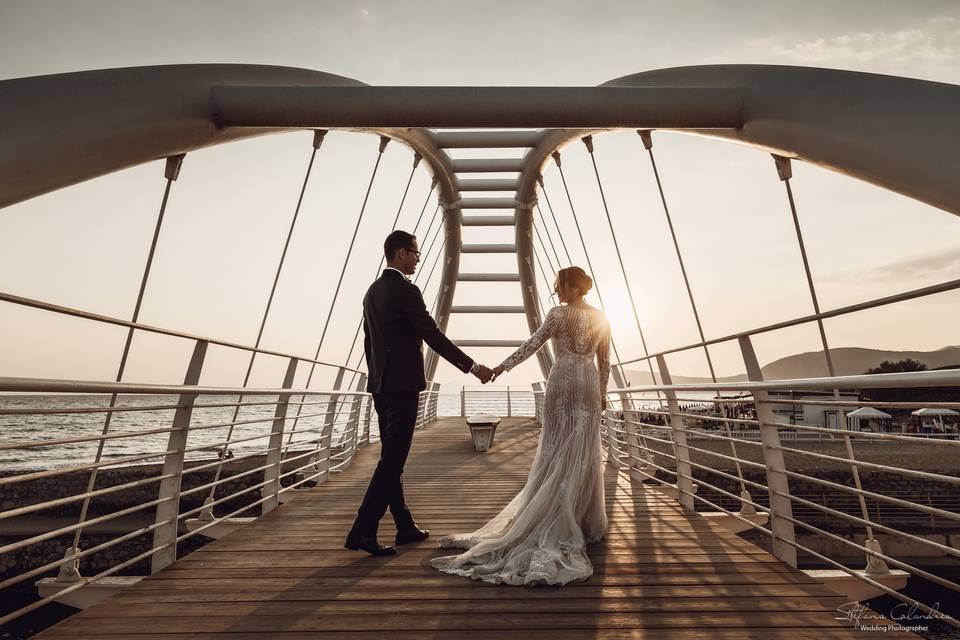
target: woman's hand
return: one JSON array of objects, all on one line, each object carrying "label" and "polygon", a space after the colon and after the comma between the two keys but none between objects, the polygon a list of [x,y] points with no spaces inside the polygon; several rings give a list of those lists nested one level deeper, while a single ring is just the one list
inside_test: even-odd
[{"label": "woman's hand", "polygon": [[492,382],[496,380],[505,370],[502,365],[499,365],[493,369],[493,375],[489,381]]}]

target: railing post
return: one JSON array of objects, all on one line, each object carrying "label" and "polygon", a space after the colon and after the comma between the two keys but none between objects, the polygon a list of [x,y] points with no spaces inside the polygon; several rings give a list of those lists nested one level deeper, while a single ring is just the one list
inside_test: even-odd
[{"label": "railing post", "polygon": [[[690,510],[694,510],[692,470],[686,436],[684,419],[679,415],[680,410],[675,391],[663,391],[667,401],[670,418],[670,424],[676,462],[678,501],[684,507]],[[657,362],[663,385],[669,386],[673,383],[663,355],[657,355]]]},{"label": "railing post", "polygon": [[[324,482],[328,477],[331,464],[333,430],[336,408],[339,398],[339,394],[331,394],[328,400],[322,426],[315,465],[318,475],[316,480],[318,484]],[[341,390],[345,371],[345,367],[339,367],[333,389]]]},{"label": "railing post", "polygon": [[431,405],[430,420],[431,422],[437,420],[438,414],[439,391],[440,383],[434,382],[431,386],[432,393],[431,398]]},{"label": "railing post", "polygon": [[[264,515],[279,506],[279,497],[281,486],[280,478],[282,465],[283,453],[282,449],[288,403],[291,394],[280,394],[278,399],[271,430],[265,463],[263,492],[269,497],[262,505],[262,514]],[[297,358],[290,358],[281,389],[290,389],[293,384],[298,363]]]},{"label": "railing post", "polygon": [[418,429],[422,427],[425,421],[427,406],[427,402],[429,397],[425,389],[418,394],[418,405],[414,428]]},{"label": "railing post", "polygon": [[[348,453],[346,457],[346,462],[342,470],[344,470],[351,465],[356,452],[359,432],[360,410],[363,396],[359,395],[354,395],[351,399],[351,407],[348,420],[345,429],[345,436],[349,438]],[[367,376],[361,373],[357,381],[355,391],[359,392],[365,388]]]},{"label": "railing post", "polygon": [[[795,528],[791,518],[793,517],[788,480],[785,471],[783,452],[775,448],[780,446],[779,430],[775,425],[775,418],[766,391],[755,391],[754,398],[767,476],[767,481],[770,509],[770,523],[773,534],[772,543],[772,554],[793,567],[797,567],[797,548],[791,543],[795,542]],[[749,336],[740,336],[738,339],[748,378],[751,382],[763,382],[763,375]]]},{"label": "railing post", "polygon": [[363,433],[360,444],[363,445],[368,445],[370,442],[370,431],[372,407],[372,396],[367,396],[365,399],[363,423]]},{"label": "railing post", "polygon": [[637,432],[640,427],[633,413],[625,411],[623,412],[624,440],[626,442],[625,461],[629,469],[629,475],[636,480],[642,480],[647,479],[647,475],[639,471],[638,466],[640,463],[642,453],[641,452],[640,440]]},{"label": "railing post", "polygon": [[[172,427],[169,437],[162,475],[170,476],[161,481],[158,498],[165,501],[158,503],[155,518],[155,524],[159,525],[154,531],[153,548],[169,545],[153,554],[151,558],[151,574],[156,573],[176,561],[181,482],[188,434],[196,393],[182,393],[179,397]],[[206,340],[197,340],[184,380],[184,385],[196,386],[199,380],[208,345]]]},{"label": "railing post", "polygon": [[466,418],[465,403],[465,387],[462,386],[460,396],[461,394],[461,403],[460,401],[461,409],[461,416]]},{"label": "railing post", "polygon": [[510,388],[508,384],[506,394],[507,392],[507,413],[508,417],[512,417],[512,406],[511,401]]}]

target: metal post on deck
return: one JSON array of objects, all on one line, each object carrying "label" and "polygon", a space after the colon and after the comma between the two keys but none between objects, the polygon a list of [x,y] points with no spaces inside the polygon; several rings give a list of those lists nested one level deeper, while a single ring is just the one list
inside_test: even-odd
[{"label": "metal post on deck", "polygon": [[[788,479],[785,473],[785,465],[783,453],[780,449],[780,439],[772,407],[768,401],[768,391],[754,391],[754,397],[767,476],[767,481],[770,509],[770,524],[773,535],[772,544],[772,555],[797,568],[797,553],[795,544],[795,531]],[[764,378],[749,335],[738,337],[748,379],[753,382],[762,382]]]},{"label": "metal post on deck", "polygon": [[[338,394],[331,394],[328,400],[315,455],[314,465],[319,475],[316,480],[318,484],[323,482],[328,478],[333,452],[333,430],[336,407],[339,398]],[[338,367],[338,372],[333,386],[333,390],[340,390],[345,372],[345,367]]]},{"label": "metal post on deck", "polygon": [[[678,494],[677,498],[680,504],[687,509],[694,510],[692,471],[684,421],[680,415],[680,410],[675,391],[664,391],[667,402],[670,419],[671,434],[674,445],[674,454],[676,462],[677,484]],[[659,354],[656,358],[663,385],[672,385],[672,379],[663,356]]]},{"label": "metal post on deck", "polygon": [[461,400],[460,404],[461,408],[461,416],[466,418],[465,403],[465,387],[462,386],[460,396],[461,396]]},{"label": "metal post on deck", "polygon": [[[792,174],[792,166],[790,158],[772,154],[778,175],[785,186],[802,261],[814,311],[817,316],[817,323],[829,375],[833,378],[836,374],[831,349],[828,343],[816,289],[813,279],[791,184]],[[866,523],[866,537],[864,545],[867,549],[878,553],[882,552],[880,542],[875,538],[868,508],[863,494],[860,476],[849,434],[845,432],[843,436],[850,470],[858,497],[862,518]],[[866,571],[871,574],[888,574],[889,569],[885,562],[878,556],[868,553]],[[843,428],[848,422],[843,407],[838,405],[838,427]],[[833,388],[833,396],[838,402],[840,399],[839,389]]]},{"label": "metal post on deck", "polygon": [[[160,484],[158,497],[160,501],[157,507],[154,524],[160,525],[154,530],[153,548],[158,550],[151,556],[151,575],[176,561],[181,484],[189,426],[191,422],[194,403],[197,397],[196,393],[182,393],[179,397],[172,427],[168,441],[162,474],[164,478]],[[184,380],[185,386],[196,386],[199,380],[208,346],[208,342],[204,340],[197,340]]]},{"label": "metal post on deck", "polygon": [[[281,483],[280,479],[283,455],[283,436],[286,423],[286,416],[290,394],[280,394],[278,399],[271,430],[265,463],[263,492],[269,497],[262,505],[262,514],[266,514],[278,506]],[[291,389],[294,380],[298,363],[297,358],[290,358],[281,389]]]},{"label": "metal post on deck", "polygon": [[431,384],[432,392],[432,396],[431,415],[430,417],[431,421],[436,421],[438,414],[439,392],[440,387],[440,383],[435,382]]},{"label": "metal post on deck", "polygon": [[[360,410],[363,396],[359,395],[354,395],[351,399],[351,408],[345,429],[345,437],[349,437],[348,455],[346,456],[345,463],[341,471],[347,469],[351,464],[356,452],[359,432]],[[366,385],[367,374],[361,373],[358,379],[354,390],[360,392]]]},{"label": "metal post on deck", "polygon": [[370,443],[370,431],[372,407],[372,395],[365,398],[365,405],[363,421],[363,430],[360,445],[366,445]]},{"label": "metal post on deck", "polygon": [[630,477],[636,480],[643,480],[647,478],[647,475],[639,470],[638,465],[644,452],[640,444],[640,439],[638,433],[640,427],[632,412],[624,411],[623,414],[624,440],[626,444],[625,458],[629,471]]},{"label": "metal post on deck", "polygon": [[506,391],[507,397],[507,413],[508,417],[512,417],[512,407],[511,402],[510,387],[508,386]]}]

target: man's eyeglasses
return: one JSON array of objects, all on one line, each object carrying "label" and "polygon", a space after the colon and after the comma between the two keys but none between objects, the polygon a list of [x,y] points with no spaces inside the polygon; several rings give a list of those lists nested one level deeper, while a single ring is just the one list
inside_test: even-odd
[{"label": "man's eyeglasses", "polygon": [[419,250],[411,249],[406,247],[402,247],[407,251],[415,254],[418,258],[421,256],[421,252]]}]

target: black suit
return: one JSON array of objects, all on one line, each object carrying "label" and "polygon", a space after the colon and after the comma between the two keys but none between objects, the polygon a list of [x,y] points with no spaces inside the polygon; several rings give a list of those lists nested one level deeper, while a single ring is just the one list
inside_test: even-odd
[{"label": "black suit", "polygon": [[398,530],[414,527],[414,521],[405,503],[402,488],[402,472],[411,444],[417,413],[419,395],[426,387],[422,346],[424,341],[437,353],[467,374],[474,361],[445,337],[427,311],[419,288],[405,279],[399,271],[387,269],[369,288],[363,300],[364,347],[368,371],[368,391],[372,393],[378,418],[381,441],[381,455],[351,531],[360,535],[375,535],[380,520],[389,506]]}]

